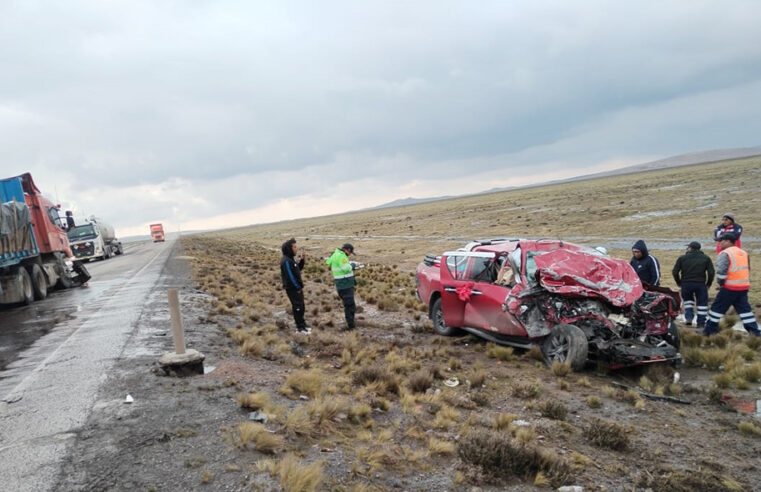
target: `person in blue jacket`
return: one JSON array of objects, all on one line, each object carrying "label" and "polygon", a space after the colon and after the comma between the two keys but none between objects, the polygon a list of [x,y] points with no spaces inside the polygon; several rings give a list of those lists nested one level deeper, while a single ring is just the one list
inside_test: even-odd
[{"label": "person in blue jacket", "polygon": [[283,287],[291,303],[294,319],[298,332],[306,334],[311,333],[311,329],[307,327],[305,320],[305,306],[301,273],[305,263],[305,258],[303,254],[297,263],[295,258],[298,251],[298,247],[293,237],[282,244],[281,249],[283,255],[280,261],[281,277]]},{"label": "person in blue jacket", "polygon": [[632,257],[629,264],[632,266],[642,282],[651,285],[659,285],[660,279],[660,268],[658,260],[653,256],[649,254],[647,247],[644,240],[640,240],[636,241],[632,248]]}]

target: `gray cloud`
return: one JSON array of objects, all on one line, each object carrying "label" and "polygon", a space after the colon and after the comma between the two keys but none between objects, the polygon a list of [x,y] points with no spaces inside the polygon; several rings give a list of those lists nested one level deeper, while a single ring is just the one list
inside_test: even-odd
[{"label": "gray cloud", "polygon": [[[758,145],[761,71],[760,6],[757,2],[640,2],[636,6],[606,2],[481,2],[476,6],[459,2],[272,2],[79,2],[65,3],[2,2],[0,10],[0,147],[12,173],[33,170],[39,183],[52,183],[72,204],[118,216],[124,228],[148,222],[159,213],[168,221],[182,222],[188,216],[211,216],[268,205],[284,197],[328,195],[336,183],[373,179],[390,186],[447,175],[454,180],[477,169],[523,173],[559,162],[580,169],[605,161],[661,156],[705,148]],[[130,195],[130,206],[116,205],[102,194]],[[187,213],[189,201],[199,208]]]}]

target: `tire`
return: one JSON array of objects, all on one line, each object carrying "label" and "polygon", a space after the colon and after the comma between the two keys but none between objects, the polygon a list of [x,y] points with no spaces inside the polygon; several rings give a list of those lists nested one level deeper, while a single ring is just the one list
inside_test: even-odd
[{"label": "tire", "polygon": [[63,258],[58,257],[56,267],[55,269],[59,276],[56,286],[60,288],[65,289],[71,288],[74,283],[72,279],[67,272]]},{"label": "tire", "polygon": [[552,365],[554,361],[569,362],[573,371],[579,371],[583,369],[586,364],[588,353],[588,341],[585,335],[581,329],[573,325],[564,324],[560,324],[553,327],[552,331],[546,338],[542,344],[542,351],[548,365]]},{"label": "tire", "polygon": [[21,301],[22,304],[27,305],[31,304],[34,300],[34,290],[32,280],[25,267],[20,266],[17,271],[17,280],[21,287],[22,300]]},{"label": "tire", "polygon": [[29,272],[31,279],[35,298],[38,300],[44,300],[47,296],[47,279],[39,265],[35,263],[31,267]]},{"label": "tire", "polygon": [[680,337],[679,330],[675,323],[671,321],[668,328],[668,331],[665,337],[664,337],[666,341],[679,351],[681,343]]},{"label": "tire", "polygon": [[457,328],[447,326],[444,321],[441,298],[438,298],[434,303],[431,309],[431,319],[436,333],[443,336],[453,336],[459,334],[461,331]]}]

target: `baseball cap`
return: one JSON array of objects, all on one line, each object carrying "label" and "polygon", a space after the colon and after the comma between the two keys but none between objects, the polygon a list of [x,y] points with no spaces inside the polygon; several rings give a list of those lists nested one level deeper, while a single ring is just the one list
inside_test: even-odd
[{"label": "baseball cap", "polygon": [[726,232],[722,234],[721,234],[719,238],[720,241],[725,240],[736,241],[737,237],[734,233]]},{"label": "baseball cap", "polygon": [[700,250],[701,249],[701,245],[700,243],[696,241],[693,241],[689,243],[688,242],[687,246],[692,249],[696,250]]},{"label": "baseball cap", "polygon": [[341,249],[346,250],[348,250],[352,255],[354,251],[354,249],[353,245],[349,243],[345,243],[342,247]]}]

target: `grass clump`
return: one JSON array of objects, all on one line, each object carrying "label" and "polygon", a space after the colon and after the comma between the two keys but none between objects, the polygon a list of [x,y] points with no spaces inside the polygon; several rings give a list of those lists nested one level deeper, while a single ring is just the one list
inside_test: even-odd
[{"label": "grass clump", "polygon": [[269,394],[265,392],[256,392],[258,393],[242,394],[238,394],[236,398],[240,407],[253,410],[258,410],[266,408],[270,406],[271,402]]},{"label": "grass clump", "polygon": [[503,430],[509,428],[510,424],[518,417],[516,414],[508,413],[500,413],[493,419],[492,424],[492,428],[499,430]]},{"label": "grass clump", "polygon": [[630,445],[629,433],[625,427],[614,422],[605,419],[593,418],[583,430],[584,436],[594,445],[618,451],[623,451],[628,449]]},{"label": "grass clump", "polygon": [[491,343],[489,343],[487,347],[487,356],[491,358],[506,362],[511,361],[515,359],[514,350],[512,347],[505,347],[501,346]]},{"label": "grass clump", "polygon": [[353,377],[353,383],[359,385],[371,387],[379,393],[399,394],[399,381],[396,376],[386,368],[378,365],[365,366],[354,372]]},{"label": "grass clump", "polygon": [[454,443],[447,441],[441,440],[434,437],[430,437],[428,441],[428,448],[429,452],[433,455],[449,455],[455,453],[455,447]]},{"label": "grass clump", "polygon": [[525,399],[534,398],[540,394],[542,388],[540,382],[528,383],[521,383],[519,382],[514,384],[511,388],[511,394],[516,397]]},{"label": "grass clump", "polygon": [[462,461],[480,468],[483,473],[490,476],[502,478],[517,476],[523,479],[533,480],[540,471],[551,485],[556,487],[568,482],[573,477],[570,465],[555,453],[547,449],[539,447],[531,443],[523,443],[506,434],[480,430],[472,432],[461,439],[457,446],[457,454]]},{"label": "grass clump", "polygon": [[312,398],[318,397],[321,393],[325,378],[323,374],[318,370],[298,370],[289,375],[279,391],[283,394],[292,398],[296,393],[308,395]]},{"label": "grass clump", "polygon": [[592,395],[594,396],[591,396],[587,397],[586,401],[589,407],[592,408],[600,408],[602,405],[602,400],[597,396]]},{"label": "grass clump", "polygon": [[555,420],[565,420],[568,410],[566,406],[562,403],[558,401],[550,400],[546,400],[539,403],[539,408],[542,416]]},{"label": "grass clump", "polygon": [[433,382],[433,377],[429,371],[418,371],[408,378],[408,386],[412,392],[417,393],[423,393],[432,386]]},{"label": "grass clump", "polygon": [[257,450],[264,453],[272,454],[283,445],[284,441],[283,437],[279,435],[271,433],[261,424],[253,422],[245,422],[238,425],[238,436],[241,447],[247,447],[249,443],[254,444]]},{"label": "grass clump", "polygon": [[738,423],[738,430],[744,434],[750,435],[761,436],[761,426],[757,425],[750,421],[746,421]]},{"label": "grass clump", "polygon": [[257,467],[263,471],[268,471],[271,475],[279,478],[280,484],[285,491],[292,492],[313,492],[319,489],[324,480],[323,467],[321,463],[317,462],[307,465],[295,456],[288,454],[280,462],[267,461],[262,463],[258,463]]},{"label": "grass clump", "polygon": [[562,362],[557,360],[552,363],[551,369],[554,375],[558,377],[564,377],[571,372],[571,365],[568,361]]}]

